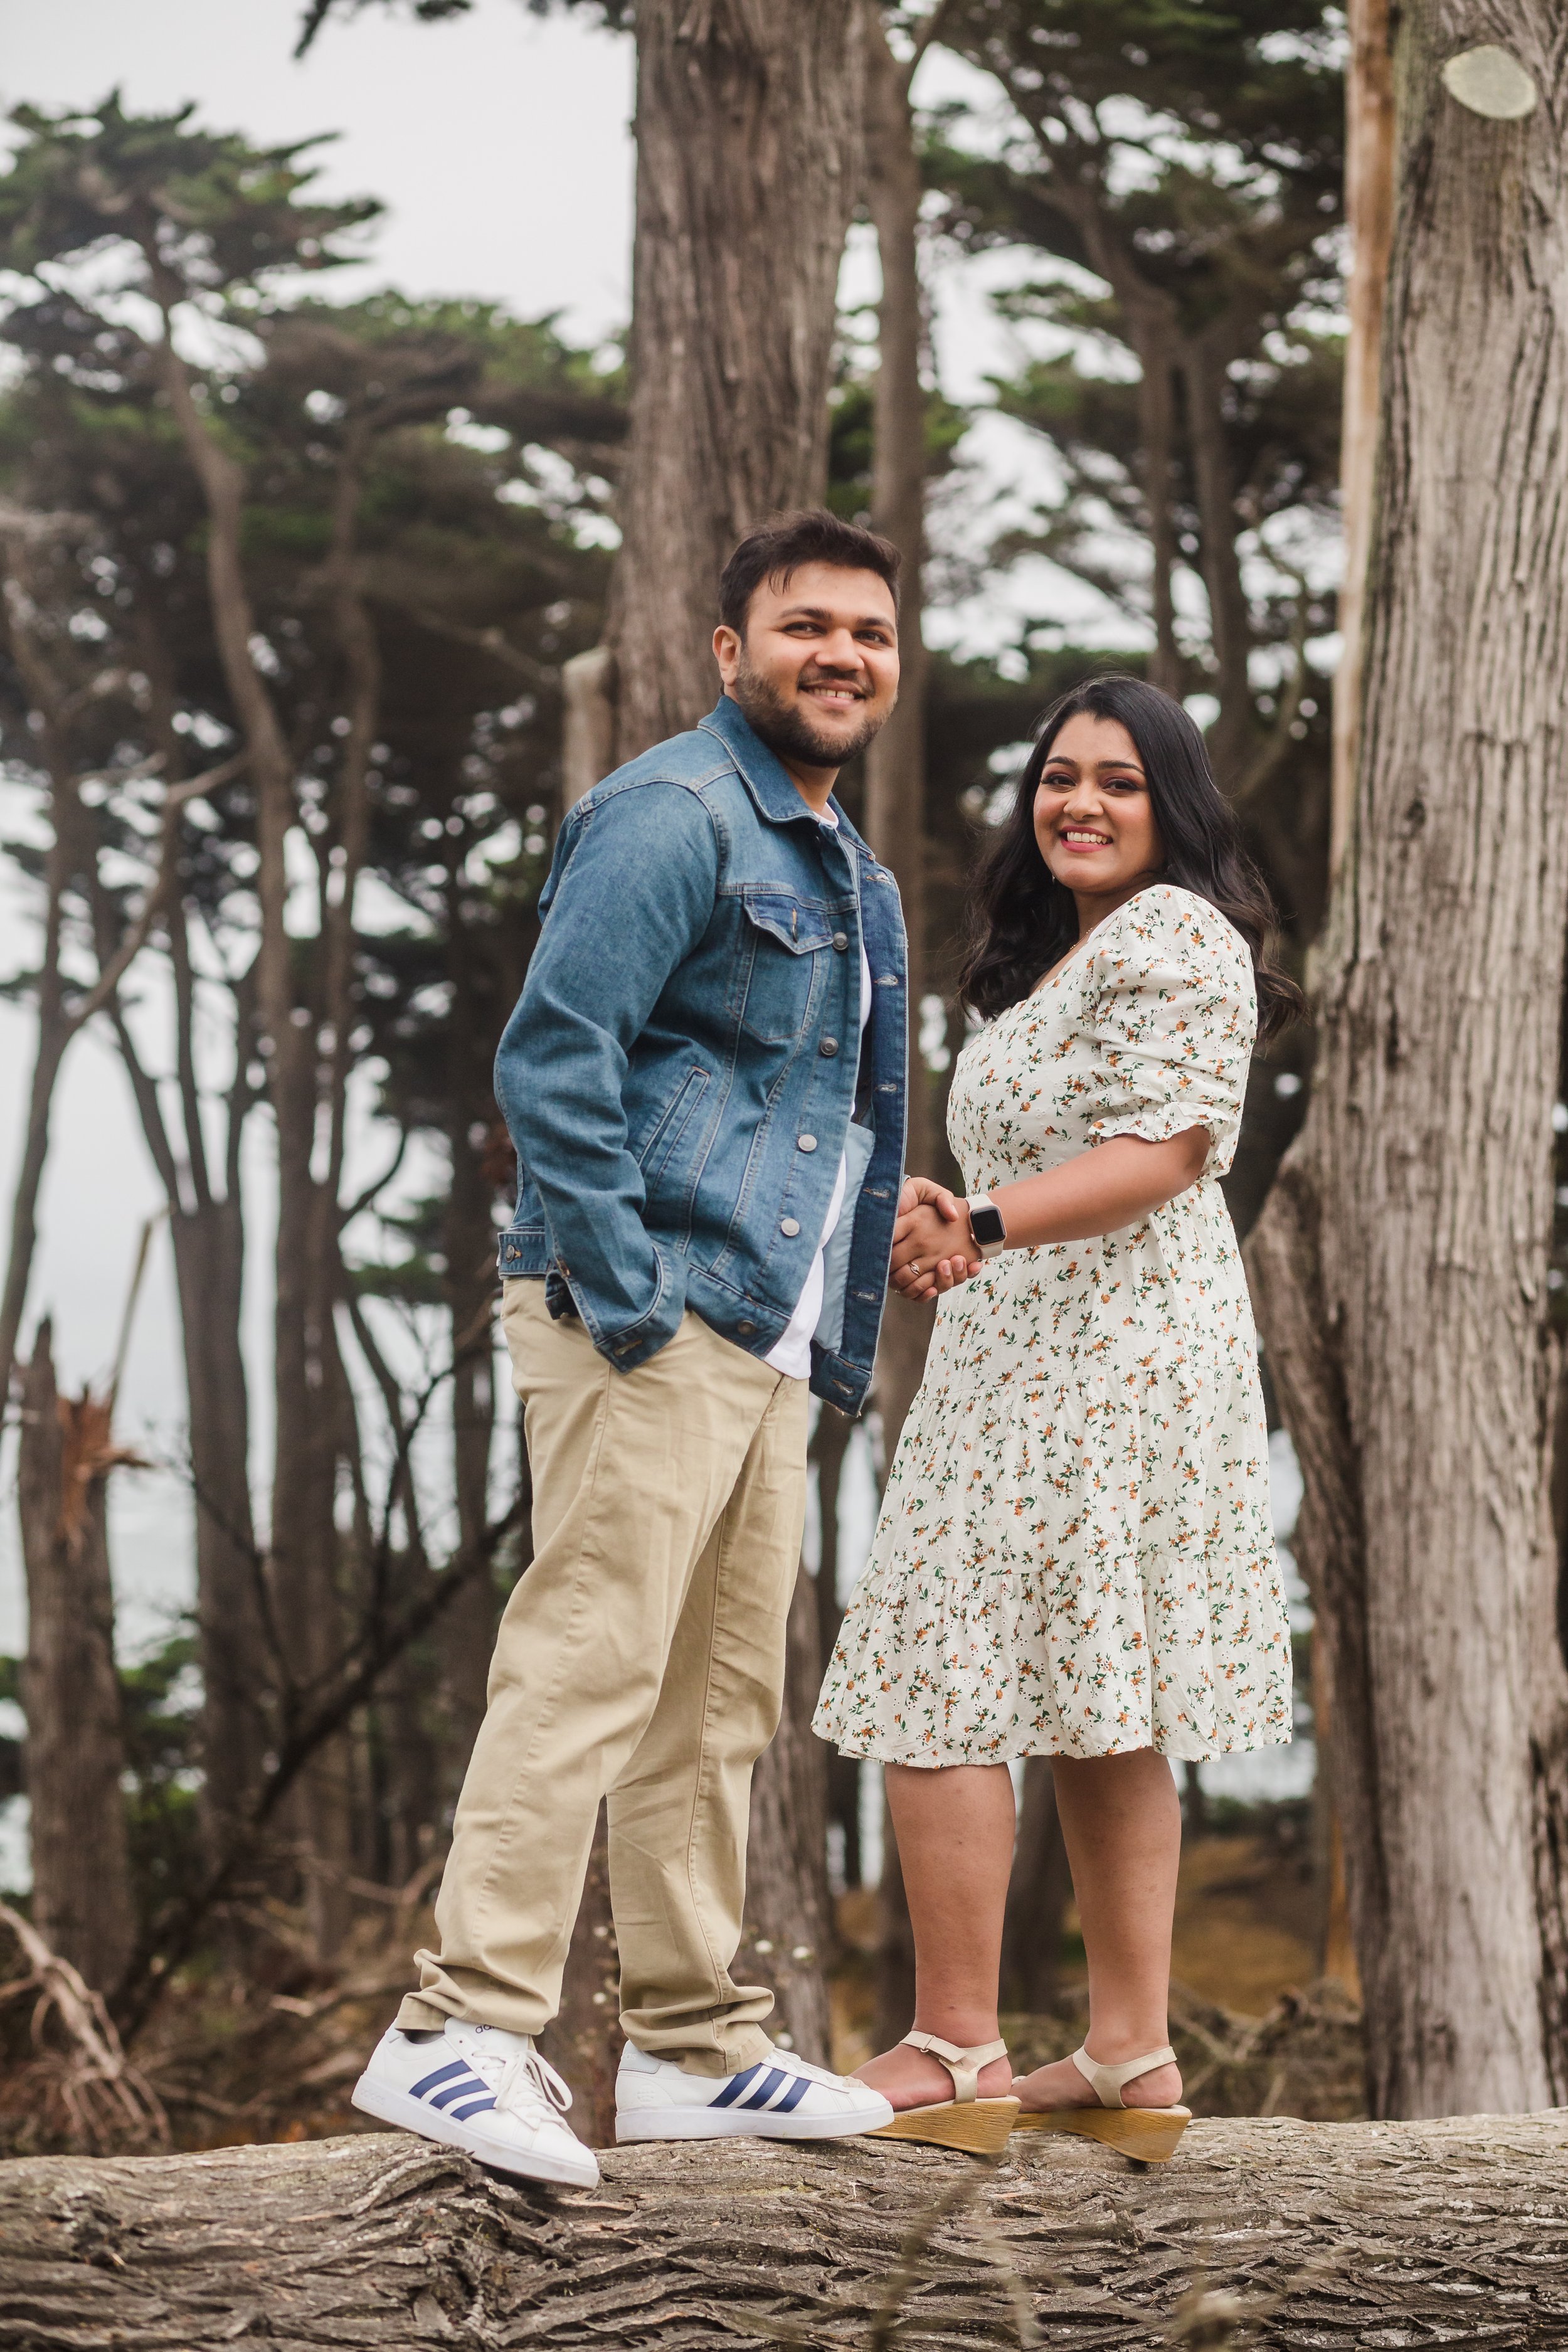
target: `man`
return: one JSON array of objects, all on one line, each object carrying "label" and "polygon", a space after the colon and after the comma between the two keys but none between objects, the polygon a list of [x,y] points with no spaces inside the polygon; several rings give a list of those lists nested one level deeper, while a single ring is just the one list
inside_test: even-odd
[{"label": "man", "polygon": [[886,1284],[903,1150],[907,972],[897,889],[829,798],[839,767],[868,744],[893,709],[899,679],[895,550],[869,533],[816,511],[751,533],[725,567],[714,646],[724,693],[708,719],[605,778],[565,818],[542,903],[542,935],[497,1058],[497,1093],[519,1154],[516,1221],[500,1238],[503,1325],[524,1416],[533,1488],[534,1558],[506,1609],[437,1911],[440,1942],[353,2095],[363,2110],[525,2177],[592,2185],[598,2168],[562,2117],[570,2096],[533,2044],[554,2013],[601,1799],[608,1797],[609,1862],[626,2042],[617,2082],[617,2138],[825,2137],[879,2127],[893,2109],[867,2085],[807,2064],[767,2038],[772,1993],[730,1977],[742,1927],[750,1773],[781,1712],[786,1621],[805,1520],[807,1390],[852,1412],[868,1389]]}]

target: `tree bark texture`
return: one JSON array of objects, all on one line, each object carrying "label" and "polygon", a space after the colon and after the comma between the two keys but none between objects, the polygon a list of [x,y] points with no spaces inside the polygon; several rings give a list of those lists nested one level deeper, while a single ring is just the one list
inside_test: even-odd
[{"label": "tree bark texture", "polygon": [[1331,870],[1337,872],[1351,823],[1357,771],[1363,679],[1363,643],[1367,562],[1372,530],[1379,405],[1380,350],[1393,220],[1394,120],[1389,0],[1349,0],[1347,17],[1350,50],[1346,77],[1345,211],[1352,254],[1347,290],[1349,322],[1343,389],[1341,468],[1344,556],[1338,614],[1342,648],[1333,687]]},{"label": "tree bark texture", "polygon": [[788,2044],[815,2063],[830,2063],[831,2027],[825,1965],[833,1943],[832,1910],[826,1876],[826,1748],[810,1729],[822,1675],[816,1585],[803,1567],[797,1576],[789,1618],[784,1701],[778,1731],[754,1769],[752,1792],[745,1937],[735,1967],[750,1980],[771,1984],[777,2001],[770,2030],[788,2036]]},{"label": "tree bark texture", "polygon": [[90,1394],[75,1401],[58,1394],[52,1360],[50,1325],[40,1325],[22,1382],[18,1496],[28,1604],[28,1642],[22,1679],[33,1874],[32,1916],[41,1937],[98,1991],[111,1993],[123,1974],[136,1938],[121,1778],[125,1761],[113,1652],[113,1610],[104,1514],[110,1445],[109,1408]]},{"label": "tree bark texture", "polygon": [[[867,194],[879,246],[882,282],[879,309],[879,364],[874,397],[871,523],[899,549],[901,557],[900,691],[894,713],[866,754],[865,826],[869,845],[898,882],[908,943],[909,1076],[905,1167],[917,1174],[931,1172],[932,1087],[919,1053],[921,1006],[926,986],[925,653],[922,635],[926,396],[920,372],[924,327],[917,236],[922,186],[910,103],[910,66],[892,56],[878,6],[867,5]],[[889,1294],[879,1345],[875,1392],[889,1460],[923,1372],[931,1324],[931,1311]]]},{"label": "tree bark texture", "polygon": [[637,0],[637,160],[629,440],[610,629],[617,677],[617,755],[622,761],[694,722],[714,700],[718,684],[710,650],[718,576],[736,540],[774,509],[819,502],[826,486],[829,391],[839,257],[858,189],[863,68],[861,12],[843,0],[800,0],[784,11],[763,0]]},{"label": "tree bark texture", "polygon": [[1352,2352],[1374,2344],[1489,2343],[1518,2352],[1568,2344],[1568,2137],[1562,2116],[1416,2126],[1220,2120],[1191,2126],[1173,2165],[1140,2170],[1085,2140],[1013,2141],[998,2168],[924,2147],[862,2140],[796,2147],[755,2141],[610,2150],[598,2189],[552,2193],[509,2183],[438,2147],[383,2134],[174,2158],[26,2159],[0,2171],[0,2342],[32,2352],[76,2352],[86,2344],[193,2348],[262,2340],[277,2347],[607,2345],[705,2352],[786,2341],[827,2348],[917,2340],[942,2349],[1044,2344],[1070,2352],[1145,2352],[1149,2346],[1262,2345]]},{"label": "tree bark texture", "polygon": [[[1553,1361],[1545,1309],[1568,847],[1562,768],[1568,656],[1568,507],[1557,493],[1568,442],[1568,210],[1563,143],[1568,52],[1552,0],[1431,0],[1403,14],[1395,60],[1398,143],[1357,795],[1327,941],[1313,1106],[1251,1245],[1271,1370],[1306,1479],[1298,1549],[1320,1609],[1333,1772],[1365,2007],[1373,2112],[1412,2116],[1544,2107],[1567,2081],[1568,1684],[1556,1638],[1548,1462]],[[1510,49],[1534,77],[1542,103],[1522,121],[1479,117],[1445,93],[1437,68],[1454,51],[1490,41]]]}]

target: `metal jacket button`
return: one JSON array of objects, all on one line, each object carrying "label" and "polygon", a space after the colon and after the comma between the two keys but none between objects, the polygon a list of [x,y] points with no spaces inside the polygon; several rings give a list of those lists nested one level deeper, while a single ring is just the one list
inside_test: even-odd
[{"label": "metal jacket button", "polygon": [[787,1238],[794,1238],[799,1234],[801,1227],[797,1220],[787,1217],[781,1221],[780,1232]]},{"label": "metal jacket button", "polygon": [[839,930],[833,935],[832,945],[837,951],[843,952],[847,950],[848,943],[847,934]]},{"label": "metal jacket button", "polygon": [[817,1147],[817,1139],[814,1134],[803,1133],[797,1138],[797,1149],[805,1153],[814,1152]]},{"label": "metal jacket button", "polygon": [[819,1043],[819,1055],[830,1058],[837,1055],[839,1048],[837,1038],[825,1037]]},{"label": "metal jacket button", "polygon": [[741,1319],[736,1326],[737,1332],[742,1335],[751,1335],[754,1333],[756,1327],[752,1321],[746,1319]]}]

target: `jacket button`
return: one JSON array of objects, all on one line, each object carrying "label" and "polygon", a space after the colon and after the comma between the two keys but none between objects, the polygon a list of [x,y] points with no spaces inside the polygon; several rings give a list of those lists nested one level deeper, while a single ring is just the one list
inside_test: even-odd
[{"label": "jacket button", "polygon": [[780,1230],[782,1234],[787,1238],[796,1237],[802,1230],[799,1222],[793,1218],[787,1217],[781,1221]]},{"label": "jacket button", "polygon": [[835,950],[839,952],[847,951],[848,941],[847,934],[842,931],[834,933],[832,940],[832,944]]},{"label": "jacket button", "polygon": [[744,1319],[739,1321],[735,1328],[739,1334],[749,1336],[754,1334],[756,1327],[753,1321]]},{"label": "jacket button", "polygon": [[819,1054],[824,1057],[830,1058],[837,1055],[839,1050],[839,1044],[837,1038],[824,1036],[819,1045]]},{"label": "jacket button", "polygon": [[817,1139],[814,1134],[803,1133],[797,1138],[797,1149],[804,1153],[813,1153],[817,1148]]}]

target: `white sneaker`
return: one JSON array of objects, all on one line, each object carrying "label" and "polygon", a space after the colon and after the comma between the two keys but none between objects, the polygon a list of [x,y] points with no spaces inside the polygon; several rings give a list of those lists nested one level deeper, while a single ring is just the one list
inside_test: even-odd
[{"label": "white sneaker", "polygon": [[627,2043],[622,2054],[616,2083],[616,2141],[682,2140],[751,2136],[805,2141],[875,2131],[893,2119],[892,2105],[879,2093],[857,2079],[841,2077],[774,2046],[767,2060],[723,2078],[698,2077]]},{"label": "white sneaker", "polygon": [[567,2085],[534,2048],[531,2038],[489,2026],[448,2021],[441,2036],[415,2041],[394,2025],[384,2034],[351,2096],[354,2107],[386,2123],[464,2151],[482,2163],[523,2178],[589,2188],[598,2185],[599,2170],[594,2153],[581,2143],[562,2119],[573,2098]]}]

